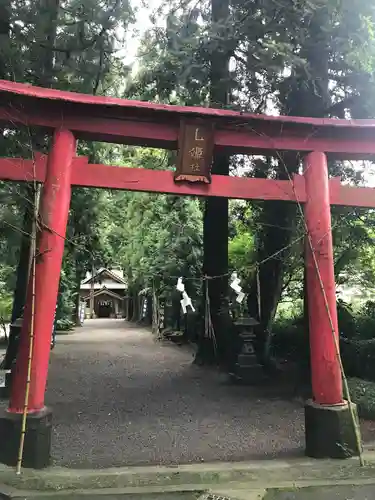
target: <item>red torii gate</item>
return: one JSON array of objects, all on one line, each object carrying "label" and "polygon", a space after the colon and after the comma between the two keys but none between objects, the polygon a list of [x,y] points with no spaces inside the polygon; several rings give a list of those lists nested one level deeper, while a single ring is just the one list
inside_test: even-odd
[{"label": "red torii gate", "polygon": [[[43,467],[49,464],[51,413],[45,406],[44,397],[47,378],[51,335],[58,289],[72,185],[187,195],[267,200],[282,200],[302,203],[315,257],[307,244],[306,253],[313,398],[306,405],[306,454],[317,457],[339,457],[356,450],[354,433],[348,424],[350,414],[347,402],[343,400],[341,374],[326,303],[321,287],[323,283],[334,330],[338,336],[331,227],[330,204],[375,208],[375,189],[342,186],[339,179],[328,179],[326,154],[335,159],[370,159],[375,153],[375,120],[343,120],[257,115],[207,108],[174,106],[88,95],[46,89],[0,80],[0,123],[4,128],[37,126],[54,133],[50,156],[36,155],[35,161],[9,158],[0,159],[0,179],[12,181],[36,181],[44,183],[41,204],[42,228],[39,235],[35,287],[34,352],[31,371],[28,424],[30,429],[26,434],[24,466]],[[213,175],[211,184],[176,184],[172,172],[88,164],[87,158],[75,156],[77,139],[92,140],[173,149],[177,149],[182,119],[198,124],[214,124],[214,149],[231,153],[275,155],[278,151],[297,151],[304,155],[304,175],[294,175],[292,182],[266,179],[252,179]],[[19,353],[13,378],[9,410],[0,420],[0,461],[15,465],[19,440],[21,415],[24,409],[31,317],[31,283],[25,309]]]}]

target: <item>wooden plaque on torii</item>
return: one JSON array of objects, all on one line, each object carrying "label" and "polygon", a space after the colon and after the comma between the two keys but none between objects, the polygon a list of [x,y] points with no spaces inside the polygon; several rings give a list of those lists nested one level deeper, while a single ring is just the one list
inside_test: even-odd
[{"label": "wooden plaque on torii", "polygon": [[208,125],[199,121],[190,121],[192,122],[181,121],[178,145],[178,153],[175,177],[175,181],[202,182],[208,184],[211,182],[211,168],[213,156],[214,140],[213,133],[213,126]]}]

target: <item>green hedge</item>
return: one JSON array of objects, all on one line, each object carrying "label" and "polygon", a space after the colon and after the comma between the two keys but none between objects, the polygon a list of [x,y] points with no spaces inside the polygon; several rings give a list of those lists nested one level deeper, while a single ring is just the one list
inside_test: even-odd
[{"label": "green hedge", "polygon": [[11,316],[12,304],[12,295],[8,293],[1,291],[0,292],[0,318],[1,318],[5,321],[9,321]]},{"label": "green hedge", "polygon": [[61,319],[56,320],[56,331],[68,331],[72,330],[75,326],[74,322],[72,320],[63,318]]},{"label": "green hedge", "polygon": [[345,371],[347,376],[360,378],[371,381],[375,381],[375,339],[365,341],[357,340],[347,340],[341,339],[340,344],[341,355]]},{"label": "green hedge", "polygon": [[[356,377],[371,381],[375,381],[375,339],[369,340],[356,340],[340,339],[340,350],[345,372],[348,377]],[[276,332],[273,337],[272,346],[273,356],[277,358],[281,358],[306,365],[309,359],[309,344],[308,337],[304,332],[297,328],[289,328],[285,330]]]},{"label": "green hedge", "polygon": [[375,383],[370,381],[366,381],[358,378],[349,378],[348,381],[350,395],[353,402],[357,404],[358,413],[360,417],[371,420],[375,418]]},{"label": "green hedge", "polygon": [[[354,313],[350,306],[338,300],[338,310],[340,338],[340,350],[345,371],[348,376],[368,380],[375,382],[375,303],[368,301],[359,312]],[[309,340],[302,316],[288,320],[276,322],[273,331],[274,332],[272,345],[273,355],[277,358],[282,358],[303,364],[309,359]]]}]

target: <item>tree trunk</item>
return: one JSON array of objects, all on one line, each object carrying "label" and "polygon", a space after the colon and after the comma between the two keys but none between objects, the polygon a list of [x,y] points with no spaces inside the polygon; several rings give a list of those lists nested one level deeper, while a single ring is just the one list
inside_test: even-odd
[{"label": "tree trunk", "polygon": [[80,316],[80,309],[81,301],[80,292],[82,277],[81,271],[77,271],[76,274],[75,295],[75,302],[73,316],[73,321],[76,326],[80,326],[81,325]]},{"label": "tree trunk", "polygon": [[131,320],[133,322],[137,322],[139,319],[140,312],[140,308],[138,292],[137,290],[133,292],[132,297],[133,308]]},{"label": "tree trunk", "polygon": [[[30,210],[30,206],[29,202],[35,199],[34,185],[29,184],[25,189],[26,192],[25,197],[28,201],[25,209],[23,222],[19,261],[17,268],[16,288],[14,294],[12,312],[12,322],[19,317],[22,313],[25,303],[29,278],[29,267],[31,247],[31,240],[29,236],[31,234],[33,225],[33,210]],[[59,0],[41,0],[40,5],[40,11],[39,28],[37,36],[44,44],[44,48],[41,53],[41,60],[40,73],[35,75],[36,84],[43,86],[51,86],[53,73],[53,47],[55,42],[59,7]],[[7,365],[11,366],[17,355],[18,346],[17,337],[17,331],[10,331],[10,337],[6,356]],[[32,148],[40,149],[45,149],[45,134],[42,132],[36,134],[32,139]],[[10,14],[10,2],[7,1],[0,9],[0,19],[2,20],[1,14]]]},{"label": "tree trunk", "polygon": [[41,53],[41,72],[38,78],[38,84],[44,87],[53,87],[54,57],[53,58],[54,53],[53,49],[55,45],[57,26],[60,4],[60,0],[40,0],[40,20],[36,35],[40,45],[43,49]]},{"label": "tree trunk", "polygon": [[[260,219],[260,225],[264,224],[261,231],[257,251],[257,262],[265,262],[259,266],[259,285],[256,276],[254,276],[248,300],[248,307],[250,315],[258,319],[260,324],[257,330],[257,356],[260,363],[266,368],[270,368],[270,347],[272,326],[282,292],[284,272],[288,262],[289,250],[280,251],[289,245],[295,236],[295,232],[282,228],[292,227],[295,221],[296,207],[285,202],[270,202],[265,204]],[[292,170],[296,171],[296,165]]]},{"label": "tree trunk", "polygon": [[10,0],[1,0],[0,7],[0,79],[9,79],[11,69],[9,64],[12,59],[10,53],[10,27],[11,4]]},{"label": "tree trunk", "polygon": [[146,313],[145,321],[148,326],[152,325],[153,304],[152,295],[147,295],[145,299],[146,301],[147,306]]},{"label": "tree trunk", "polygon": [[[300,69],[298,73],[293,73],[280,88],[281,112],[288,115],[299,116],[323,117],[325,112],[329,107],[330,101],[328,85],[329,81],[328,69],[329,49],[325,29],[327,14],[326,8],[322,7],[317,10],[309,25],[309,36],[301,50],[301,56],[307,60],[307,68]],[[272,325],[281,295],[285,269],[287,265],[288,250],[260,266],[261,311],[260,326],[258,334],[257,353],[265,366],[269,365],[270,357],[269,348]],[[293,228],[296,219],[297,209],[296,205],[283,202],[266,202],[260,218],[260,223],[267,223],[266,230],[262,230],[257,252],[257,261],[262,261],[290,244],[296,235],[294,231],[280,228],[284,227]],[[277,178],[289,178],[286,174],[286,168],[291,176],[298,171],[300,160],[297,154],[287,153],[279,162],[277,169]],[[251,286],[251,293],[248,299],[249,311],[254,314],[256,302],[255,298],[256,284],[254,280]]]},{"label": "tree trunk", "polygon": [[172,289],[171,304],[172,305],[171,310],[172,329],[176,331],[180,331],[181,329],[181,294],[178,290],[174,289],[173,291]]},{"label": "tree trunk", "polygon": [[[230,335],[230,323],[228,295],[228,200],[224,198],[207,198],[205,201],[203,235],[204,254],[203,261],[203,275],[212,277],[221,276],[208,281],[208,291],[212,321],[217,344],[217,351],[215,351],[213,343],[202,334],[200,338],[198,353],[201,362],[208,362],[217,361],[225,364],[228,340]],[[211,107],[224,107],[228,105],[230,88],[229,71],[229,62],[231,51],[225,46],[226,38],[223,29],[229,18],[229,0],[211,0],[212,24],[217,33],[216,39],[218,44],[211,56],[211,75],[210,103]],[[229,175],[229,156],[215,152],[212,170],[213,174]]]},{"label": "tree trunk", "polygon": [[132,321],[134,306],[133,297],[128,291],[128,300],[127,317],[127,321]]}]

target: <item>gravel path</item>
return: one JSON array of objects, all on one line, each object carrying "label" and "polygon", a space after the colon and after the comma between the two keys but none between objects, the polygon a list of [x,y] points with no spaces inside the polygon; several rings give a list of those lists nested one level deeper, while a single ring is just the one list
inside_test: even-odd
[{"label": "gravel path", "polygon": [[192,353],[173,345],[155,343],[149,331],[127,325],[123,320],[91,320],[73,334],[58,336],[56,346],[52,354],[46,402],[53,408],[54,418],[53,454],[56,464],[83,468],[143,464],[171,464],[221,460],[225,461],[269,457],[302,449],[304,440],[303,421],[303,408],[297,402],[259,397],[252,388],[233,386],[223,381],[218,374],[192,365]]}]

